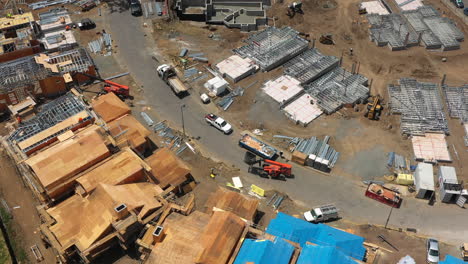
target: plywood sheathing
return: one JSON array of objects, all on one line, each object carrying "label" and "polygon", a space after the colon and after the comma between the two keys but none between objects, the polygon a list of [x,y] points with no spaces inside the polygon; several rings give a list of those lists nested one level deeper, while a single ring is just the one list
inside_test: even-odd
[{"label": "plywood sheathing", "polygon": [[218,188],[216,192],[211,195],[206,204],[207,209],[205,210],[208,214],[212,213],[214,207],[223,210],[232,212],[242,218],[252,221],[256,213],[259,202],[255,199],[249,198],[243,195],[236,192],[230,191],[224,188]]},{"label": "plywood sheathing", "polygon": [[141,162],[136,155],[132,155],[131,150],[125,150],[113,156],[111,159],[107,160],[102,164],[78,178],[77,183],[82,187],[84,191],[88,193],[95,189],[100,183],[115,185],[131,183],[143,180],[143,167],[141,166]]},{"label": "plywood sheathing", "polygon": [[159,184],[160,188],[165,188],[169,185],[178,186],[188,179],[190,176],[190,169],[187,164],[178,158],[170,149],[166,148],[161,148],[152,155],[145,160],[147,164],[151,167],[151,174],[155,177]]},{"label": "plywood sheathing", "polygon": [[244,221],[233,213],[224,211],[216,211],[212,216],[200,239],[203,247],[203,249],[195,261],[195,263],[212,264],[216,264],[225,263],[229,260],[236,245],[241,238],[241,236],[246,226]]},{"label": "plywood sheathing", "polygon": [[101,134],[102,130],[99,126],[93,125],[75,135],[75,137],[71,138],[40,152],[26,160],[25,163],[31,167],[43,187],[48,191],[56,188],[73,176],[111,155]]},{"label": "plywood sheathing", "polygon": [[58,205],[47,210],[47,213],[56,220],[56,224],[51,226],[50,230],[58,240],[64,250],[74,245],[82,252],[84,251],[101,238],[112,232],[112,223],[119,219],[114,209],[117,205],[125,204],[128,210],[135,213],[140,219],[161,206],[160,202],[154,197],[163,192],[157,185],[149,183],[135,183],[115,186],[104,184],[99,184],[95,190],[88,196],[84,197],[77,195],[71,197]]},{"label": "plywood sheathing", "polygon": [[146,138],[152,133],[147,129],[137,120],[131,115],[125,115],[107,124],[109,128],[109,133],[114,137],[117,142],[128,141],[133,148],[138,149],[146,143]]},{"label": "plywood sheathing", "polygon": [[173,213],[168,216],[163,224],[165,234],[165,238],[160,243],[156,243],[146,263],[149,264],[193,264],[195,259],[203,249],[203,248],[200,242],[200,238],[211,217],[209,215],[198,211],[195,211],[187,217],[177,213]]},{"label": "plywood sheathing", "polygon": [[131,113],[131,109],[113,93],[107,93],[109,94],[102,95],[93,100],[91,104],[95,112],[106,122],[110,122],[118,118]]}]

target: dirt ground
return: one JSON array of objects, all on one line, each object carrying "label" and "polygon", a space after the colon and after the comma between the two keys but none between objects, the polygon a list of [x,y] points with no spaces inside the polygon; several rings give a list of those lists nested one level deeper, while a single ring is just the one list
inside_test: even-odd
[{"label": "dirt ground", "polygon": [[[44,263],[56,263],[55,255],[51,249],[46,249],[42,244],[39,232],[37,230],[41,222],[35,207],[39,204],[33,197],[31,192],[23,183],[16,170],[12,162],[4,152],[0,152],[0,179],[2,183],[0,186],[0,195],[7,203],[12,213],[14,225],[13,229],[17,235],[13,238],[22,248],[31,263],[35,258],[30,249],[30,246],[37,245],[44,258]],[[21,254],[21,252],[14,252],[17,254]]]},{"label": "dirt ground", "polygon": [[[410,77],[418,80],[439,83],[445,74],[447,84],[458,85],[466,83],[465,64],[468,57],[468,45],[462,41],[461,49],[449,52],[429,51],[422,47],[412,47],[407,50],[393,52],[384,47],[378,47],[368,39],[368,24],[365,16],[357,14],[359,1],[355,0],[342,2],[323,0],[311,0],[303,1],[304,15],[298,14],[292,19],[286,16],[286,5],[293,0],[273,5],[268,11],[268,17],[275,17],[274,22],[270,19],[270,25],[283,26],[291,26],[297,30],[310,35],[309,39],[322,53],[339,57],[343,56],[343,67],[350,70],[353,63],[360,64],[359,73],[369,78],[371,84],[371,93],[382,95],[384,108],[388,99],[386,88],[388,84],[397,82],[399,78]],[[244,96],[238,97],[228,111],[223,113],[229,120],[244,129],[264,128],[266,138],[275,134],[282,134],[292,136],[332,136],[331,145],[342,153],[334,173],[357,179],[367,179],[378,178],[388,173],[384,167],[388,152],[393,151],[406,156],[411,160],[413,156],[410,140],[403,138],[400,133],[398,116],[389,116],[385,108],[380,121],[370,121],[363,117],[364,106],[359,106],[360,112],[355,112],[351,109],[342,109],[339,114],[328,116],[324,115],[315,120],[306,128],[294,125],[279,110],[279,106],[259,90],[263,83],[278,76],[282,73],[281,67],[269,72],[260,72],[230,86],[251,87],[246,90]],[[156,19],[153,25],[155,38],[161,53],[167,56],[167,61],[181,66],[178,56],[182,48],[188,48],[190,53],[204,52],[212,65],[232,55],[231,50],[242,45],[242,40],[249,34],[219,26],[208,26],[203,23],[186,21],[170,22]],[[464,150],[463,129],[457,120],[449,120],[451,135],[447,138],[448,146],[454,161],[451,165],[456,167],[460,180],[468,180],[468,176],[461,161],[468,159],[468,153]],[[468,34],[468,28],[440,2],[433,0],[425,2],[434,6],[439,12],[455,21],[460,29]],[[336,45],[325,45],[315,41],[323,33],[333,34]],[[205,80],[190,84],[197,93],[205,92],[202,85]],[[188,66],[193,65],[202,72],[207,72],[202,63],[191,62],[189,58]],[[368,160],[374,160],[367,170],[361,165]],[[348,50],[352,47],[354,51],[351,57]],[[442,62],[442,58],[447,58],[447,62]],[[183,69],[179,67],[181,74]]]}]

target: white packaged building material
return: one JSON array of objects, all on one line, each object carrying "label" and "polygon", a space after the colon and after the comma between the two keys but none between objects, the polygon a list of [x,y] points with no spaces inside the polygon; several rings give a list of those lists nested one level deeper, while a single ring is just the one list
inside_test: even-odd
[{"label": "white packaged building material", "polygon": [[425,199],[429,199],[433,194],[435,190],[434,178],[433,171],[433,166],[432,164],[424,163],[418,163],[416,170],[414,174],[414,181],[416,189],[416,198]]},{"label": "white packaged building material", "polygon": [[238,55],[234,55],[216,64],[217,70],[225,77],[230,78],[233,82],[237,82],[246,77],[255,73],[259,68],[250,58],[243,58]]},{"label": "white packaged building material", "polygon": [[228,82],[222,78],[221,78],[217,76],[207,81],[204,85],[204,87],[217,96],[226,91],[226,90],[228,86]]}]

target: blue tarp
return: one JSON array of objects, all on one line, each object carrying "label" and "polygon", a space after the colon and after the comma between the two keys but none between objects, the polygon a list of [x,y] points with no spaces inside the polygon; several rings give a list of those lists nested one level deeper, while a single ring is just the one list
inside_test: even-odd
[{"label": "blue tarp", "polygon": [[303,247],[309,242],[315,244],[325,246],[332,246],[343,252],[345,254],[359,260],[363,260],[365,255],[366,250],[363,244],[365,238],[339,230],[324,224],[313,224],[308,222],[288,215],[280,212],[274,220],[273,218],[267,228],[266,232],[272,235],[293,241],[299,243]]},{"label": "blue tarp", "polygon": [[443,264],[467,264],[468,262],[466,262],[460,259],[454,257],[450,255],[446,255],[446,257],[444,261],[441,261],[438,263]]},{"label": "blue tarp", "polygon": [[267,240],[261,240],[245,239],[239,252],[235,260],[234,264],[244,264],[248,263],[263,264],[287,264],[289,263],[294,250],[294,247],[289,243],[280,238],[276,238],[274,242]]},{"label": "blue tarp", "polygon": [[328,246],[324,246],[310,245],[310,244],[304,246],[301,251],[300,255],[296,263],[297,264],[357,264],[357,262],[334,247]]}]

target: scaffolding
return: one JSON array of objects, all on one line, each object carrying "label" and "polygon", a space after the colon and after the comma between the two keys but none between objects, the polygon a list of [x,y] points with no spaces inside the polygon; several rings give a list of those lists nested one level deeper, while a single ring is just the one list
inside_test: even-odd
[{"label": "scaffolding", "polygon": [[311,82],[315,80],[332,69],[338,67],[339,63],[339,58],[332,56],[326,56],[322,54],[316,49],[309,49],[297,56],[291,60],[285,63],[284,67],[285,69],[285,74],[294,77],[299,80],[301,84],[306,84]]},{"label": "scaffolding", "polygon": [[388,90],[390,101],[390,112],[393,114],[401,114],[401,130],[402,134],[413,135],[423,135],[427,132],[436,132],[449,134],[448,124],[444,113],[442,103],[439,95],[438,84],[418,82],[415,79],[403,78],[399,80],[399,85],[388,85]]},{"label": "scaffolding", "polygon": [[35,62],[34,56],[30,56],[28,57],[20,58],[13,61],[8,62],[0,64],[0,93],[4,94],[10,92],[16,88],[34,84],[37,81],[45,78],[49,74],[48,70],[43,67]]},{"label": "scaffolding", "polygon": [[333,113],[341,108],[345,104],[353,104],[365,102],[369,95],[369,88],[366,86],[369,79],[359,74],[353,74],[340,67],[338,67],[319,78],[308,85],[304,86],[305,90],[316,100],[318,106],[327,114]]},{"label": "scaffolding", "polygon": [[300,37],[298,32],[290,27],[286,27],[279,29],[275,27],[269,27],[264,30],[255,34],[250,35],[245,41],[248,44],[232,51],[243,57],[248,57],[257,63],[263,71],[269,71],[281,65],[306,50],[308,46],[308,41]]},{"label": "scaffolding", "polygon": [[441,86],[444,93],[446,102],[448,107],[449,116],[453,118],[458,118],[464,123],[468,122],[468,83],[459,87],[453,87],[445,85]]},{"label": "scaffolding", "polygon": [[[67,93],[67,94],[41,106],[36,115],[31,119],[24,122],[8,137],[8,141],[13,144],[21,142],[49,128],[54,126],[63,121],[87,109],[84,103],[71,93]],[[67,127],[30,146],[29,146],[21,151],[26,153],[30,150],[43,143],[46,142],[71,129],[74,125],[69,126],[71,127]],[[82,122],[87,121],[92,118],[92,115],[88,115]]]}]

